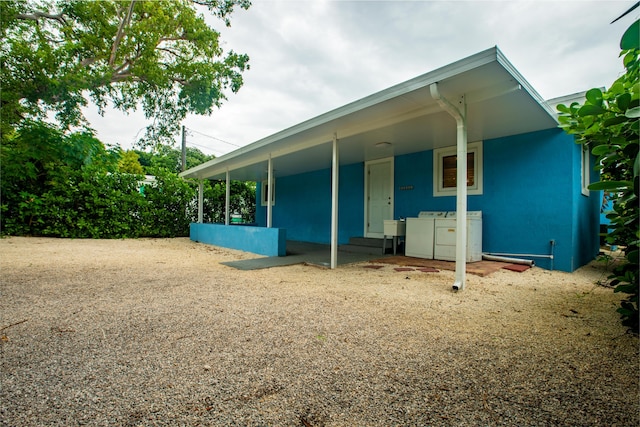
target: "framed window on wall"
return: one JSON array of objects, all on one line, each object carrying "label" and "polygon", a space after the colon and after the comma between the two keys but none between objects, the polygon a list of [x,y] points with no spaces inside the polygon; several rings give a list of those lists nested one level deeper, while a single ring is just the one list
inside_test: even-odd
[{"label": "framed window on wall", "polygon": [[[261,183],[261,206],[267,206],[268,196],[268,181],[264,179]],[[272,201],[271,205],[274,206],[275,204],[275,180],[274,183],[272,191]]]},{"label": "framed window on wall", "polygon": [[[433,163],[433,192],[434,196],[453,196],[456,194],[457,180],[457,148],[454,146],[434,150]],[[483,194],[483,177],[482,170],[483,166],[482,153],[482,141],[468,144],[467,151],[467,191],[469,195],[479,195]]]},{"label": "framed window on wall", "polygon": [[591,168],[590,153],[589,148],[583,145],[581,155],[581,191],[582,195],[589,196],[589,191],[588,187],[590,183],[590,176]]}]

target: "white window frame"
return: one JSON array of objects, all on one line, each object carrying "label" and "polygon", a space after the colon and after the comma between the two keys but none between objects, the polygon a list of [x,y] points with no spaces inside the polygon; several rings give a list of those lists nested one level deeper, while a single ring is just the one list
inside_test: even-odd
[{"label": "white window frame", "polygon": [[[437,149],[434,149],[433,158],[433,197],[451,196],[455,196],[457,191],[456,188],[445,188],[442,177],[443,167],[443,158],[457,155],[457,146],[451,146]],[[469,143],[467,147],[467,153],[474,153],[474,185],[466,187],[468,195],[483,195],[483,141],[476,141],[478,142]]]},{"label": "white window frame", "polygon": [[[267,206],[267,197],[268,197],[267,193],[268,191],[267,186],[268,180],[265,180],[261,181],[261,206]],[[273,180],[272,195],[272,201],[271,205],[274,206],[275,204],[275,196],[276,190],[275,179]]]},{"label": "white window frame", "polygon": [[581,150],[581,194],[585,196],[589,196],[590,194],[588,187],[590,183],[590,169],[591,164],[590,159],[590,149],[586,146],[582,145]]}]

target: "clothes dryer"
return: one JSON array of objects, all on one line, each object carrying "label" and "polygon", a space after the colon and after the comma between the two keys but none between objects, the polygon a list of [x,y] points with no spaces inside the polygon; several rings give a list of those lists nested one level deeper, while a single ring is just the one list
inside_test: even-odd
[{"label": "clothes dryer", "polygon": [[[456,257],[457,221],[455,211],[447,212],[446,216],[435,219],[434,228],[434,243],[433,258],[439,260],[455,261]],[[467,239],[466,262],[474,262],[482,260],[482,211],[469,211],[467,214]]]}]

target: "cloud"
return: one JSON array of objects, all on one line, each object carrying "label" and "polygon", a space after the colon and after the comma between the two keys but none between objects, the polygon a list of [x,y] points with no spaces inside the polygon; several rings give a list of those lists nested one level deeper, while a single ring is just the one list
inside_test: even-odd
[{"label": "cloud", "polygon": [[[496,45],[543,97],[552,98],[596,87],[610,85],[622,70],[618,42],[623,32],[637,16],[629,16],[612,25],[608,24],[632,5],[631,1],[309,1],[257,0],[249,10],[236,10],[229,29],[214,20],[209,21],[221,32],[225,49],[249,54],[251,69],[244,74],[245,83],[238,94],[230,94],[227,102],[210,117],[190,116],[185,122],[186,127],[238,145],[245,145],[332,109]],[[130,144],[143,122],[139,113],[128,118],[110,110],[102,120],[89,115],[104,142]],[[219,155],[235,147],[210,138],[197,139],[194,133],[192,141]]]}]

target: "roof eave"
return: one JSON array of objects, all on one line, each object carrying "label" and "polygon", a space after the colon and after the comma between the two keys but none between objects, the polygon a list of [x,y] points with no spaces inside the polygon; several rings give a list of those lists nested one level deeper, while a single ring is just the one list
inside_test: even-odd
[{"label": "roof eave", "polygon": [[[297,124],[181,173],[180,176],[188,178],[204,179],[223,176],[228,172],[265,161],[271,153],[281,153],[293,150],[303,150],[328,141],[334,129],[327,133],[327,141],[311,133],[315,129],[325,131],[322,126],[329,128],[336,127],[340,120],[369,108],[427,87],[433,83],[440,82],[491,63],[498,63],[544,111],[549,117],[551,121],[557,124],[557,118],[552,109],[506,58],[498,48],[495,46],[414,78],[398,84]],[[294,147],[291,142],[296,136],[300,136]],[[306,138],[305,132],[309,132],[313,137]]]}]

